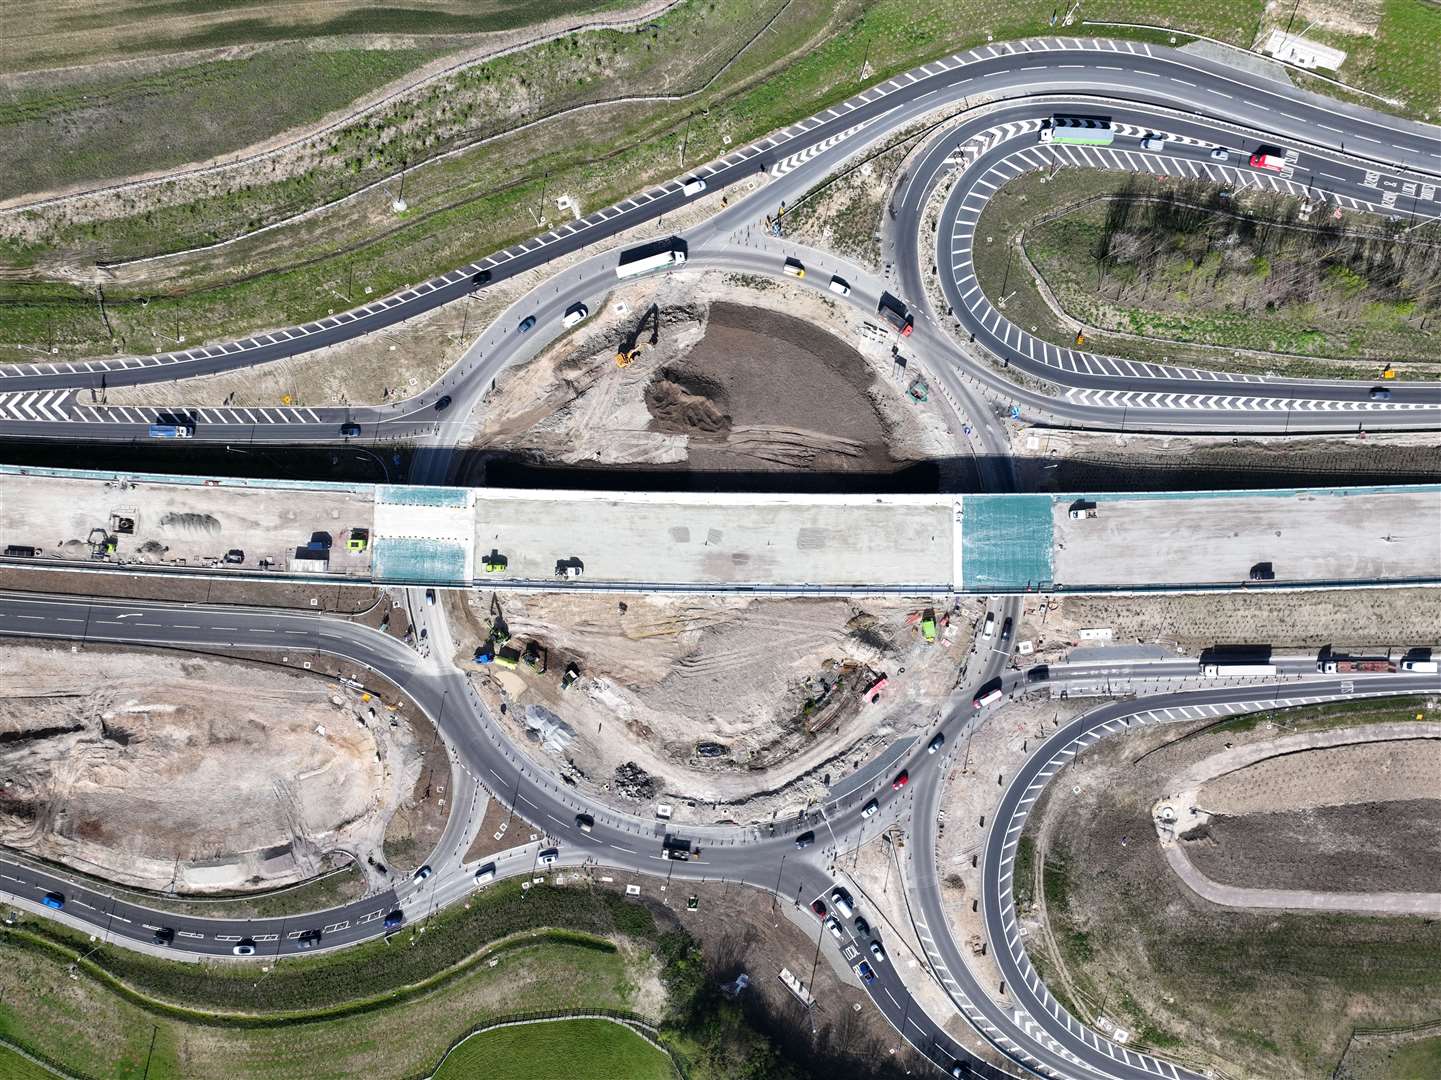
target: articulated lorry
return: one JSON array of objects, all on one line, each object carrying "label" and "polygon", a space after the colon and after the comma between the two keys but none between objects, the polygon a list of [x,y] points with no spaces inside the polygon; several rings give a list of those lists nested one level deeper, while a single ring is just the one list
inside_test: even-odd
[{"label": "articulated lorry", "polygon": [[1375,672],[1381,673],[1394,672],[1398,669],[1395,663],[1388,660],[1343,659],[1318,660],[1317,667],[1318,673],[1333,674]]}]

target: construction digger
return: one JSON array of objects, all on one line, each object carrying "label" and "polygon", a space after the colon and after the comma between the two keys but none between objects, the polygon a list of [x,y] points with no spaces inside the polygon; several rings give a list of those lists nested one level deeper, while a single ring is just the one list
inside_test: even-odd
[{"label": "construction digger", "polygon": [[[616,367],[627,368],[647,347],[653,347],[658,343],[660,325],[658,305],[652,304],[643,315],[625,341],[621,343],[615,358]],[[639,339],[647,323],[651,324],[652,332],[648,343],[640,343]]]}]

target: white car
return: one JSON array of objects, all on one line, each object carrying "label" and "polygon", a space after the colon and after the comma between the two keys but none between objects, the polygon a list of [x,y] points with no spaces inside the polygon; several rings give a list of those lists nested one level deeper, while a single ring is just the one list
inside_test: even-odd
[{"label": "white car", "polygon": [[485,884],[495,879],[496,875],[496,867],[494,863],[490,863],[481,867],[475,872],[474,879],[477,884]]},{"label": "white car", "polygon": [[538,862],[540,866],[552,866],[558,859],[558,849],[554,848],[548,848],[540,852],[538,858]]},{"label": "white car", "polygon": [[833,917],[829,917],[826,921],[825,925],[827,930],[839,941],[843,939],[840,923]]},{"label": "white car", "polygon": [[582,303],[576,303],[567,310],[563,317],[563,326],[567,328],[573,327],[588,317],[589,313],[587,306]]},{"label": "white car", "polygon": [[830,291],[843,296],[848,296],[851,291],[849,284],[843,279],[838,276],[833,276],[829,284]]},{"label": "white car", "polygon": [[1218,161],[1229,161],[1229,152],[1223,148],[1216,148],[1211,151],[1210,156],[1211,160]]},{"label": "white car", "polygon": [[873,958],[879,963],[885,962],[886,958],[885,952],[879,942],[873,940],[869,946],[869,950]]},{"label": "white car", "polygon": [[1164,149],[1166,145],[1166,140],[1164,136],[1156,135],[1149,135],[1141,140],[1141,148],[1150,151],[1159,151]]},{"label": "white car", "polygon": [[251,956],[256,954],[256,947],[254,942],[248,939],[234,946],[232,950],[233,955],[240,956]]},{"label": "white car", "polygon": [[688,197],[694,196],[704,192],[707,188],[706,181],[698,178],[692,178],[684,183],[683,188],[683,194]]},{"label": "white car", "polygon": [[878,812],[878,800],[872,799],[862,808],[861,815],[864,818],[868,818],[874,815]]}]

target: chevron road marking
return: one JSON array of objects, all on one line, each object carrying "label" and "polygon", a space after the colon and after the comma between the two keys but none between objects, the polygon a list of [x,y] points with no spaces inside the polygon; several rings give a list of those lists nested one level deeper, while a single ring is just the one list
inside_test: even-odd
[{"label": "chevron road marking", "polygon": [[61,389],[0,394],[0,420],[47,422],[70,420],[69,409],[74,393],[73,389]]},{"label": "chevron road marking", "polygon": [[[281,424],[310,424],[322,422],[322,418],[312,409],[291,407],[265,407],[129,406],[107,406],[71,404],[69,415],[56,418],[90,423],[111,424],[153,424],[177,416],[184,416],[209,426],[229,425],[238,426],[251,426]],[[0,409],[3,410],[3,397],[16,395],[0,395]]]},{"label": "chevron road marking", "polygon": [[813,144],[794,154],[789,155],[773,165],[770,170],[770,175],[777,178],[788,174],[871,124],[874,120],[869,120],[846,129],[819,142]]},{"label": "chevron road marking", "polygon": [[1426,403],[1403,403],[1363,400],[1342,400],[1203,394],[1162,393],[1143,391],[1102,390],[1091,388],[1071,388],[1066,393],[1067,400],[1090,407],[1192,411],[1303,412],[1376,412],[1426,410],[1435,407]]}]

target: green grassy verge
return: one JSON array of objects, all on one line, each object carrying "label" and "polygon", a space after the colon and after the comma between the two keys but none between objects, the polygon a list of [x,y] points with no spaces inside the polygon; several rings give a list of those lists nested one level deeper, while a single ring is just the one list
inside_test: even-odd
[{"label": "green grassy verge", "polygon": [[676,1073],[667,1055],[619,1024],[596,1020],[573,1020],[494,1029],[472,1037],[458,1047],[435,1074],[435,1080],[464,1080],[482,1075],[489,1080],[572,1080],[584,1076],[624,1078],[628,1080],[674,1080]]},{"label": "green grassy verge", "polygon": [[1162,340],[1332,358],[1373,360],[1378,367],[1393,360],[1441,361],[1441,246],[1344,233],[1339,222],[1322,220],[1314,230],[1301,223],[1297,201],[1233,209],[1215,185],[1169,185],[1161,192],[1144,180],[1116,184],[1110,197],[1026,230],[1025,250],[1064,310],[1089,325]]},{"label": "green grassy verge", "polygon": [[54,1080],[55,1074],[7,1047],[0,1046],[0,1080]]},{"label": "green grassy verge", "polygon": [[[997,191],[981,214],[974,257],[979,283],[1012,321],[1056,345],[1073,345],[1076,325],[1057,314],[1025,266],[1028,258],[1066,316],[1101,330],[1086,333],[1085,346],[1101,354],[1155,361],[1157,342],[1164,341],[1166,360],[1211,369],[1313,377],[1377,379],[1388,361],[1402,378],[1441,377],[1441,326],[1434,309],[1441,306],[1434,275],[1419,269],[1441,251],[1426,229],[1412,234],[1410,244],[1297,232],[1279,226],[1297,222],[1298,201],[1253,195],[1222,199],[1214,187],[1068,167],[1053,174],[1026,173]],[[1145,264],[1139,267],[1113,257],[1100,264],[1095,254],[1122,214],[1123,194],[1133,207],[1113,243]],[[1377,281],[1373,292],[1359,296],[1349,261],[1354,251],[1357,264]],[[1350,214],[1342,224],[1361,230],[1376,228],[1376,219]],[[1313,286],[1321,302],[1301,302],[1300,290]],[[1013,240],[1024,235],[1024,260]],[[1278,300],[1269,306],[1265,291],[1273,290]],[[1151,217],[1163,221],[1151,236]],[[1285,355],[1271,350],[1294,350],[1304,355]],[[1329,244],[1313,254],[1303,249]]]},{"label": "green grassy verge", "polygon": [[[794,0],[787,5],[750,0],[721,7],[694,0],[635,33],[589,33],[472,69],[322,143],[315,166],[303,174],[209,197],[181,199],[108,222],[43,222],[3,244],[4,261],[19,267],[41,263],[59,250],[75,265],[185,247],[229,236],[334,197],[419,158],[582,102],[604,100],[641,85],[651,92],[697,93],[682,103],[602,108],[415,169],[406,175],[407,214],[398,218],[386,209],[394,192],[376,192],[293,228],[282,228],[215,253],[174,260],[130,284],[107,286],[107,326],[92,290],[38,281],[50,272],[0,286],[0,357],[17,358],[56,348],[63,355],[157,351],[172,344],[178,328],[192,341],[308,319],[423,278],[534,233],[543,194],[568,193],[588,209],[613,200],[700,161],[806,116],[894,73],[971,45],[1051,31],[1052,5],[991,0],[849,3]],[[1148,12],[1201,32],[1233,37],[1254,28],[1258,3],[1239,0],[1181,9],[1139,0],[1116,14]]]},{"label": "green grassy verge", "polygon": [[[515,882],[504,882],[475,897],[468,906],[449,907],[425,922],[409,925],[389,940],[362,944],[330,955],[279,960],[260,982],[254,966],[225,963],[179,964],[104,945],[84,961],[89,971],[151,998],[176,1003],[176,1010],[244,1014],[270,1014],[290,1010],[312,1014],[320,1010],[370,1008],[380,998],[409,993],[462,969],[469,958],[491,943],[538,926],[564,926],[580,934],[643,936],[654,931],[654,920],[646,909],[608,892],[539,887],[523,892]],[[26,920],[20,926],[39,948],[66,954],[88,950],[87,937],[47,922]]]}]

